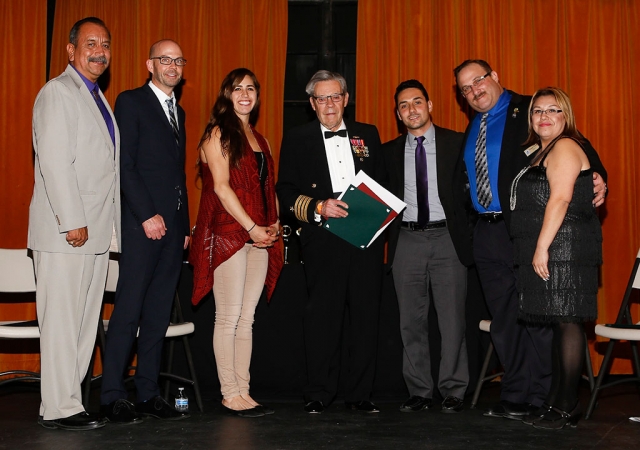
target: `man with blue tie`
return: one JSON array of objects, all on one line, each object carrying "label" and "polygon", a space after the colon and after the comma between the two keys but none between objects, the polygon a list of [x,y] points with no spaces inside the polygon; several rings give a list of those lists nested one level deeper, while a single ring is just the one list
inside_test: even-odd
[{"label": "man with blue tie", "polygon": [[[551,384],[551,327],[527,326],[517,320],[518,311],[517,272],[514,262],[513,247],[509,233],[510,213],[509,203],[511,183],[520,170],[532,162],[536,150],[521,147],[528,135],[528,109],[531,98],[502,88],[498,75],[485,60],[466,60],[454,69],[457,86],[471,108],[478,113],[470,122],[465,133],[463,150],[460,154],[455,184],[463,188],[468,182],[470,199],[479,218],[473,232],[473,254],[487,305],[492,317],[491,336],[498,356],[505,370],[501,383],[501,401],[486,411],[485,416],[522,420],[527,414],[535,413],[545,400]],[[604,202],[606,172],[597,154],[589,142],[585,139],[585,150],[594,171],[594,207]]]}]

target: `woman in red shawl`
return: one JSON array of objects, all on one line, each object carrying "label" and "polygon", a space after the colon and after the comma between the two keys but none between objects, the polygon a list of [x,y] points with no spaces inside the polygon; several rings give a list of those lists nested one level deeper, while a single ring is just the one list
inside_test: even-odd
[{"label": "woman in red shawl", "polygon": [[229,73],[224,80],[199,146],[203,187],[189,261],[194,265],[194,287],[192,300],[195,305],[213,289],[216,311],[213,344],[219,380],[223,397],[222,404],[226,412],[241,417],[258,417],[274,411],[258,403],[249,396],[249,369],[252,347],[252,328],[254,313],[265,284],[269,299],[282,266],[282,256],[274,245],[280,234],[277,200],[275,194],[274,165],[268,142],[253,127],[258,116],[260,86],[254,74],[249,69],[239,68]]}]

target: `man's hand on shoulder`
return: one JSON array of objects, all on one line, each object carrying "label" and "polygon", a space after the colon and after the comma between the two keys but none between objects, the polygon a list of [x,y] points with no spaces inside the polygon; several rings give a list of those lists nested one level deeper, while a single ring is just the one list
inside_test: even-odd
[{"label": "man's hand on shoulder", "polygon": [[166,228],[164,220],[162,216],[158,214],[146,220],[142,224],[143,228],[148,239],[158,240],[165,236],[167,228]]},{"label": "man's hand on shoulder", "polygon": [[594,196],[593,203],[594,207],[599,207],[604,203],[606,194],[607,194],[608,188],[601,175],[595,172],[593,174],[594,192]]},{"label": "man's hand on shoulder", "polygon": [[81,247],[85,244],[88,239],[88,228],[86,227],[67,231],[66,238],[67,242],[73,247]]}]

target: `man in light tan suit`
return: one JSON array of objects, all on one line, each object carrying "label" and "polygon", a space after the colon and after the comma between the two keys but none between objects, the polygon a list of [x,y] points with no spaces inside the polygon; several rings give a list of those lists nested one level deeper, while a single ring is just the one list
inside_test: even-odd
[{"label": "man in light tan suit", "polygon": [[111,61],[110,32],[99,18],[90,17],[78,21],[71,30],[67,50],[70,63],[61,75],[47,83],[38,94],[33,111],[33,143],[35,154],[35,184],[30,209],[28,246],[33,252],[37,284],[36,293],[37,312],[41,338],[41,402],[39,423],[44,427],[77,430],[95,429],[104,426],[104,421],[84,411],[81,395],[81,383],[87,371],[94,346],[108,266],[109,249],[116,250],[120,240],[119,134],[112,111],[96,83]]}]

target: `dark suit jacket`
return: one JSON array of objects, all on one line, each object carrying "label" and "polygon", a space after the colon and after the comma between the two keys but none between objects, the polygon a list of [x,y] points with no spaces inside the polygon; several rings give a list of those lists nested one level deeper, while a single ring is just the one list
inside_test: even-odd
[{"label": "dark suit jacket", "polygon": [[[334,197],[324,143],[319,121],[315,120],[309,123],[293,129],[285,134],[281,148],[278,178],[276,189],[280,203],[281,213],[293,214],[296,208],[296,202],[305,196],[310,198],[303,217],[298,217],[298,221],[302,227],[301,240],[302,245],[318,233],[330,233],[324,229],[319,227],[320,223],[314,221],[314,210],[317,201]],[[368,157],[359,158],[352,152],[356,175],[361,169],[377,182],[383,182],[384,171],[379,134],[375,126],[367,124],[345,120],[349,138],[358,138],[363,140],[369,151]]]},{"label": "dark suit jacket", "polygon": [[[510,225],[510,216],[511,212],[509,207],[511,183],[520,171],[532,161],[536,153],[526,156],[522,144],[526,141],[528,134],[528,122],[527,117],[531,96],[525,96],[509,91],[512,97],[508,108],[506,122],[502,140],[502,144],[498,172],[498,195],[507,227]],[[591,143],[585,139],[583,145],[586,154],[593,170],[601,175],[606,182],[607,173]],[[458,162],[457,175],[466,171],[463,159],[466,144],[471,126],[471,122],[466,129],[463,146]],[[464,177],[458,177],[456,183],[459,185],[468,184]]]},{"label": "dark suit jacket", "polygon": [[[473,265],[473,259],[471,237],[471,231],[468,226],[467,213],[465,207],[465,190],[459,185],[453,185],[454,173],[462,147],[463,134],[452,130],[442,128],[434,125],[435,130],[438,195],[446,216],[448,229],[459,259],[464,265]],[[389,181],[389,190],[400,199],[404,199],[405,178],[404,173],[404,153],[407,133],[397,138],[384,144],[382,148]],[[392,265],[402,220],[398,218],[389,226],[389,237],[388,260]]]},{"label": "dark suit jacket", "polygon": [[[121,189],[123,197],[122,219],[123,229],[133,229],[140,228],[142,223],[157,214],[162,216],[168,229],[179,213],[184,236],[188,236],[190,232],[185,169],[185,114],[181,106],[177,105],[179,133],[179,145],[176,144],[172,128],[165,113],[156,96],[149,86],[146,84],[139,88],[123,92],[116,98],[115,115],[121,133]],[[179,212],[177,208],[179,195],[182,203]]]}]

